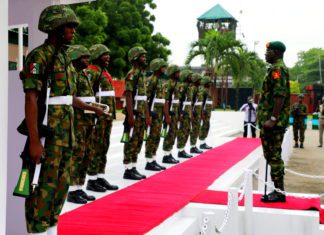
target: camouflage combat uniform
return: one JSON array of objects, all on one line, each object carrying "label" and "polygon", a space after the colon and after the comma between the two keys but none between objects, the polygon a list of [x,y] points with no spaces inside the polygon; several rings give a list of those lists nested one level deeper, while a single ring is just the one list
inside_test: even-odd
[{"label": "camouflage combat uniform", "polygon": [[[291,108],[291,114],[293,118],[293,126],[294,140],[297,144],[298,140],[299,140],[301,144],[304,142],[304,138],[305,138],[304,134],[306,129],[306,125],[305,120],[307,117],[308,110],[307,106],[303,103],[295,103]],[[305,113],[307,115],[305,115],[301,113]],[[298,137],[299,134],[299,139]]]},{"label": "camouflage combat uniform", "polygon": [[[282,60],[279,60],[268,69],[266,77],[262,87],[262,95],[258,107],[257,118],[260,128],[260,135],[263,148],[264,156],[271,168],[271,177],[274,182],[283,182],[284,170],[284,163],[281,157],[281,147],[286,128],[289,124],[289,108],[290,98],[289,75],[287,67],[284,64]],[[263,127],[264,123],[271,118],[275,103],[274,97],[284,97],[284,103],[275,125],[272,129],[267,129]]]},{"label": "camouflage combat uniform", "polygon": [[210,122],[212,107],[213,106],[211,94],[210,89],[211,88],[203,86],[202,88],[203,102],[203,110],[205,119],[203,121],[202,119],[202,124],[200,128],[199,139],[200,141],[204,141],[207,138],[210,126]]}]

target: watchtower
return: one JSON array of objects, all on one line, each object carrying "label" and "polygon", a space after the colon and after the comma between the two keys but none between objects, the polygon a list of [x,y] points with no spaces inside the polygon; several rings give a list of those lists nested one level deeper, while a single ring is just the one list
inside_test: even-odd
[{"label": "watchtower", "polygon": [[196,20],[198,20],[197,25],[199,35],[199,39],[203,37],[205,32],[211,30],[215,30],[221,32],[227,32],[231,31],[235,33],[236,33],[237,21],[234,17],[219,4],[218,4],[214,6],[214,7],[207,11]]}]

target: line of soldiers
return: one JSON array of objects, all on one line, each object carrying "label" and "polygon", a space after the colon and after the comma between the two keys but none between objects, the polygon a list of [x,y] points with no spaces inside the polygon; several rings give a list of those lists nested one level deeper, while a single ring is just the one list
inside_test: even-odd
[{"label": "line of soldiers", "polygon": [[[25,200],[25,212],[28,232],[32,234],[57,234],[58,218],[66,199],[71,202],[83,204],[96,199],[82,190],[88,173],[87,190],[98,192],[109,190],[117,190],[118,186],[110,184],[105,178],[105,173],[112,126],[116,115],[115,94],[112,78],[107,69],[110,61],[110,50],[104,45],[98,44],[91,46],[89,50],[81,45],[67,46],[72,40],[79,22],[72,9],[64,5],[53,5],[44,9],[40,16],[38,28],[49,36],[44,43],[30,52],[26,59],[23,70],[20,75],[25,93],[25,113],[28,138],[26,143],[28,158],[34,163],[31,172],[37,164],[42,163],[38,185]],[[208,134],[212,102],[210,98],[210,78],[194,74],[189,70],[181,70],[175,65],[168,66],[162,59],[153,59],[150,64],[153,75],[145,79],[146,51],[140,47],[133,47],[127,55],[132,67],[125,79],[126,115],[124,124],[125,128],[122,140],[125,144],[124,149],[125,179],[140,180],[147,177],[136,170],[137,158],[144,140],[146,140],[146,170],[160,171],[166,169],[155,161],[161,134],[164,138],[163,149],[165,153],[163,163],[175,164],[180,162],[170,154],[177,136],[178,158],[192,158],[183,150],[190,135],[191,153],[202,153],[196,146],[198,135],[201,141],[200,149],[211,149],[205,142]],[[41,122],[47,119],[47,127],[52,130],[51,135],[43,135]],[[41,139],[47,138],[42,143]]]}]

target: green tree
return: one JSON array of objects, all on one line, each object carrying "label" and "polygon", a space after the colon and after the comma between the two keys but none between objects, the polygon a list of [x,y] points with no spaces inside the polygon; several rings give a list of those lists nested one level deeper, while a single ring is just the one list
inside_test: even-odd
[{"label": "green tree", "polygon": [[[143,46],[148,52],[147,56],[149,61],[155,58],[159,57],[167,60],[168,56],[172,53],[167,47],[171,42],[160,33],[153,34],[154,29],[153,24],[155,17],[149,12],[157,7],[153,0],[120,0],[116,1],[98,0],[89,4],[81,6],[95,11],[102,10],[108,19],[108,25],[103,29],[106,36],[102,43],[108,46],[111,51],[111,59],[109,69],[110,72],[114,77],[121,78],[126,74],[130,67],[127,57],[128,50],[134,46]],[[82,41],[84,37],[88,36],[85,30],[85,34],[78,40]],[[86,20],[91,22],[91,17]],[[77,6],[77,14],[79,15]],[[96,34],[94,31],[92,34]]]},{"label": "green tree", "polygon": [[300,92],[299,82],[297,81],[290,80],[290,93],[293,94],[299,94]]}]

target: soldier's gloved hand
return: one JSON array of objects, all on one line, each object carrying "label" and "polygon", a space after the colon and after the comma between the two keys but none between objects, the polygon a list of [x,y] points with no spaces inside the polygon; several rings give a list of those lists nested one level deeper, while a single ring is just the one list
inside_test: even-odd
[{"label": "soldier's gloved hand", "polygon": [[39,142],[37,143],[30,143],[29,146],[29,152],[31,159],[34,163],[39,164],[41,160],[41,159],[45,152],[43,147],[41,143]]},{"label": "soldier's gloved hand", "polygon": [[165,117],[165,121],[169,126],[171,123],[171,119],[170,115],[168,115]]},{"label": "soldier's gloved hand", "polygon": [[275,121],[271,120],[267,120],[264,125],[264,128],[270,129],[274,127],[276,123]]},{"label": "soldier's gloved hand", "polygon": [[129,115],[128,117],[128,121],[127,119],[128,123],[129,127],[130,125],[130,128],[133,128],[135,125],[135,121],[133,115]]}]

